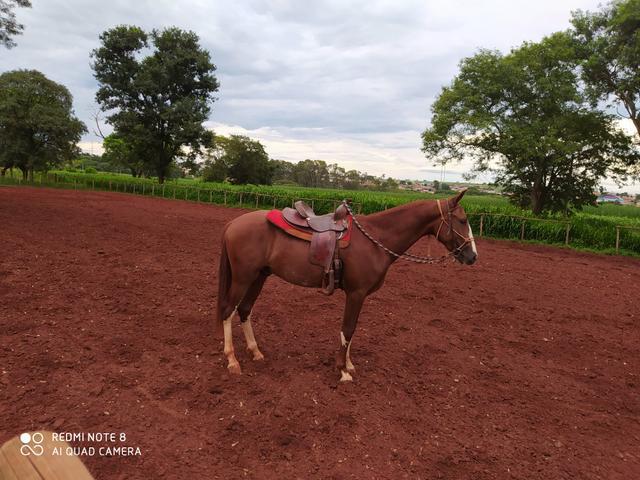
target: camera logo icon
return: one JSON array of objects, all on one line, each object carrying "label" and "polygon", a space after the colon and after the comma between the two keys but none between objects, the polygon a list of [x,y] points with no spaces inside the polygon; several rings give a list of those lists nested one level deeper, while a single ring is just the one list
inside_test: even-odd
[{"label": "camera logo icon", "polygon": [[44,437],[42,433],[37,432],[32,434],[25,432],[20,435],[21,446],[20,451],[23,456],[28,456],[30,455],[39,456],[43,455],[44,451],[44,447],[41,445],[44,441]]}]

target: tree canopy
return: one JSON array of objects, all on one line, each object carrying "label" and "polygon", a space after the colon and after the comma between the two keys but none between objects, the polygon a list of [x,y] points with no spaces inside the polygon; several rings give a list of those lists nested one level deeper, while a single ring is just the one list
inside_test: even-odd
[{"label": "tree canopy", "polygon": [[219,85],[214,73],[216,68],[211,60],[209,52],[200,47],[198,36],[193,32],[173,28],[147,33],[135,26],[119,26],[105,32],[100,36],[101,46],[92,52],[94,74],[100,85],[96,97],[103,111],[108,112],[107,120],[114,128],[116,135],[138,152],[144,153],[143,162],[156,173],[161,184],[167,175],[170,167],[175,161],[192,159],[201,153],[203,148],[212,145],[213,133],[203,127],[203,123],[208,117]]},{"label": "tree canopy", "polygon": [[14,10],[15,7],[31,7],[31,0],[0,0],[0,44],[8,48],[13,48],[16,44],[13,37],[22,33],[24,26],[17,22],[16,16]]},{"label": "tree canopy", "polygon": [[578,52],[582,62],[583,78],[587,85],[587,92],[594,101],[607,101],[613,98],[613,103],[623,107],[627,117],[631,119],[640,136],[640,0],[618,0],[609,3],[596,12],[575,11],[572,15],[573,35],[578,45]]},{"label": "tree canopy", "polygon": [[430,127],[423,134],[423,152],[441,162],[473,158],[476,171],[495,171],[497,180],[518,204],[538,214],[545,210],[558,211],[579,207],[594,200],[593,192],[599,180],[608,175],[624,177],[627,167],[639,160],[630,138],[617,128],[614,116],[596,109],[582,88],[578,72],[575,45],[566,34],[557,33],[537,43],[527,43],[505,55],[495,51],[484,50],[460,63],[460,72],[450,86],[444,88],[432,107],[433,116]]},{"label": "tree canopy", "polygon": [[148,173],[144,163],[145,153],[141,147],[127,142],[114,133],[104,138],[103,143],[104,152],[102,158],[106,162],[110,163],[111,165],[128,169],[133,177],[139,177],[146,173]]},{"label": "tree canopy", "polygon": [[7,168],[16,167],[22,171],[25,178],[36,170],[46,170],[69,159],[78,154],[77,144],[86,128],[84,124],[75,117],[72,106],[72,96],[65,87],[48,79],[40,72],[33,70],[18,70],[0,74],[0,165],[5,172]]},{"label": "tree canopy", "polygon": [[229,137],[215,136],[215,147],[210,150],[210,158],[206,160],[203,175],[206,180],[213,181],[221,181],[228,180],[234,184],[272,184],[273,169],[270,163],[268,155],[260,142],[241,135],[233,135]]}]

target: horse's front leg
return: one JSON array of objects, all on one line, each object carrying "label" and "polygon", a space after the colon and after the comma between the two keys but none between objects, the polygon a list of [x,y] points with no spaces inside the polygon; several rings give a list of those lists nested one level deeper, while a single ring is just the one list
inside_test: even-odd
[{"label": "horse's front leg", "polygon": [[350,292],[347,295],[342,327],[340,335],[341,344],[337,356],[336,361],[337,367],[341,374],[340,381],[352,381],[352,376],[355,372],[355,368],[350,358],[350,349],[353,335],[355,331],[360,311],[366,295],[355,292]]}]

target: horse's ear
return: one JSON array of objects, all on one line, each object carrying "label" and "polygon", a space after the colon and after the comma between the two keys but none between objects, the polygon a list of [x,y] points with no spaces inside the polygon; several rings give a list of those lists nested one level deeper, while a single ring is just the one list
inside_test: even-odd
[{"label": "horse's ear", "polygon": [[451,199],[450,200],[451,204],[455,206],[456,204],[457,206],[459,202],[467,191],[467,188],[461,190],[456,196]]}]

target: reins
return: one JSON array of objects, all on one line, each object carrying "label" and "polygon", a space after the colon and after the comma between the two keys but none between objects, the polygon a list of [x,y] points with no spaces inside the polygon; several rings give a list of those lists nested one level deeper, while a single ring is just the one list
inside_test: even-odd
[{"label": "reins", "polygon": [[389,249],[380,242],[372,237],[357,220],[355,215],[346,200],[342,202],[348,211],[358,229],[373,243],[389,254],[399,259],[421,264],[433,264],[442,263],[451,257],[459,254],[464,247],[471,241],[470,238],[464,236],[454,229],[451,222],[451,209],[448,207],[448,223],[445,217],[439,199],[437,199],[437,203],[441,218],[435,239],[439,238],[441,228],[443,224],[447,225],[450,233],[452,231],[462,238],[464,242],[446,255],[439,257],[430,257],[421,256],[405,253],[399,254]]}]

